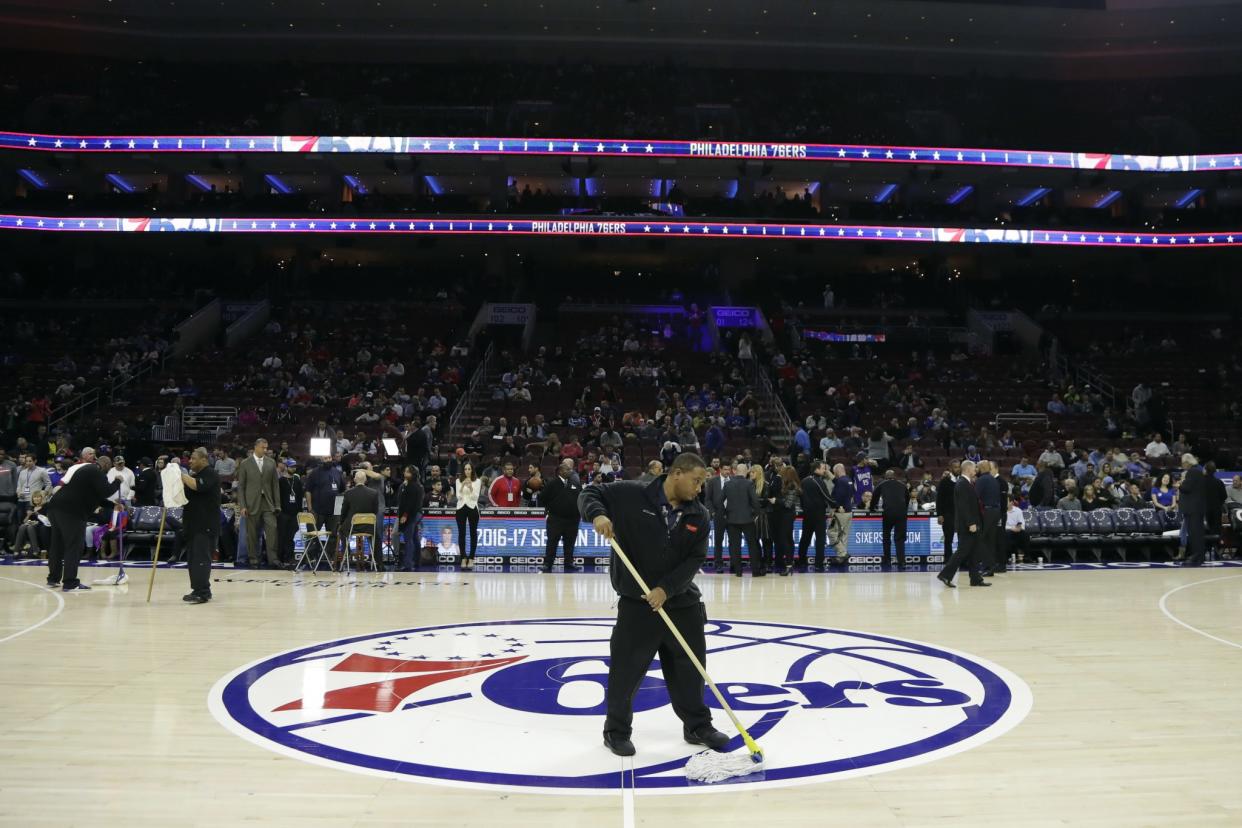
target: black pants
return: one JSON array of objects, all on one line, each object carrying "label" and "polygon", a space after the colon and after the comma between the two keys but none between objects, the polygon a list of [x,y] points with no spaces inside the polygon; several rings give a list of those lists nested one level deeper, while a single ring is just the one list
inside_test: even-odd
[{"label": "black pants", "polygon": [[1187,536],[1185,564],[1198,565],[1203,563],[1205,559],[1205,522],[1203,514],[1186,512],[1183,516],[1187,526]]},{"label": "black pants", "polygon": [[[478,509],[463,506],[457,510],[456,516],[459,538],[459,548],[463,557],[473,558],[477,547],[478,526],[480,513]],[[469,525],[469,534],[467,537],[467,525]],[[467,538],[470,542],[467,548]]]},{"label": "black pants", "polygon": [[277,516],[278,550],[281,562],[287,564],[292,562],[294,551],[294,539],[297,529],[296,514],[281,512]]},{"label": "black pants", "polygon": [[1008,555],[1015,555],[1020,554],[1025,555],[1029,547],[1029,536],[1027,531],[1014,532],[1006,530],[1004,533],[1008,550]]},{"label": "black pants", "polygon": [[217,536],[206,533],[196,533],[185,538],[191,590],[194,594],[210,598],[211,594],[210,575],[212,559],[212,553],[216,548]]},{"label": "black pants", "polygon": [[1000,530],[1001,511],[997,508],[984,508],[983,513],[983,522],[980,528],[980,532],[978,556],[980,560],[980,566],[981,570],[994,571],[1005,568],[1001,554],[1000,539],[999,534]]},{"label": "black pants", "polygon": [[795,514],[793,510],[781,509],[774,509],[772,513],[771,530],[775,551],[775,568],[779,571],[787,567],[792,566],[794,553],[793,532]]},{"label": "black pants", "polygon": [[85,547],[85,535],[86,521],[57,514],[48,514],[52,527],[48,561],[48,582],[61,582],[65,589],[76,587],[80,582],[78,578],[78,566]]},{"label": "black pants", "polygon": [[759,543],[755,525],[753,521],[745,524],[728,524],[727,529],[730,551],[730,568],[734,573],[742,571],[742,541],[744,537],[749,556],[752,572],[757,573],[765,571],[762,551]]},{"label": "black pants", "polygon": [[723,567],[723,555],[724,543],[726,535],[726,524],[723,514],[713,514],[711,519],[714,547],[714,562],[715,568],[719,569]]},{"label": "black pants", "polygon": [[566,568],[572,566],[577,533],[579,528],[579,519],[575,517],[560,517],[549,514],[546,518],[546,543],[542,566],[543,570],[550,570],[555,562],[557,548],[563,541],[564,549],[564,564]]},{"label": "black pants", "polygon": [[882,544],[883,548],[882,565],[886,567],[891,565],[891,558],[892,546],[896,546],[897,563],[899,567],[905,567],[905,547],[908,522],[907,515],[893,516],[886,514],[882,516]]},{"label": "black pants", "polygon": [[[704,681],[659,615],[644,601],[623,597],[619,599],[617,621],[611,636],[607,698],[607,715],[603,731],[627,738],[632,734],[632,701],[650,667],[652,660],[658,654],[673,710],[689,732],[711,723],[711,714],[704,701]],[[698,603],[685,607],[664,609],[701,663],[706,664],[706,647],[704,631],[706,616],[704,605]]]},{"label": "black pants", "polygon": [[804,516],[801,536],[798,549],[798,562],[801,567],[805,568],[807,564],[807,554],[812,535],[815,535],[815,566],[821,569],[824,565],[824,554],[827,535],[827,519],[825,515],[814,515],[808,514]]},{"label": "black pants", "polygon": [[953,553],[953,541],[955,537],[955,530],[954,519],[952,515],[946,515],[944,518],[943,530],[944,546],[944,560],[947,562],[951,557]]},{"label": "black pants", "polygon": [[315,517],[317,526],[322,526],[329,533],[326,542],[326,553],[329,561],[334,561],[335,559],[338,540],[339,516],[330,513],[316,513]]},{"label": "black pants", "polygon": [[980,560],[978,560],[979,532],[972,533],[966,532],[959,537],[959,545],[957,551],[949,558],[943,569],[939,572],[939,577],[952,581],[960,568],[964,568],[968,571],[971,584],[982,581]]}]

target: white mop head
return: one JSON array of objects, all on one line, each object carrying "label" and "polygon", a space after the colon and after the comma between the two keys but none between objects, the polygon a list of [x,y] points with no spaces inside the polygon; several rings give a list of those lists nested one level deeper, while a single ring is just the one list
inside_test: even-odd
[{"label": "white mop head", "polygon": [[686,776],[691,781],[710,784],[762,772],[765,766],[762,753],[752,754],[748,752],[722,753],[709,750],[692,755],[685,768]]},{"label": "white mop head", "polygon": [[128,576],[123,570],[112,576],[101,579],[97,579],[92,582],[96,585],[120,586],[128,582]]}]

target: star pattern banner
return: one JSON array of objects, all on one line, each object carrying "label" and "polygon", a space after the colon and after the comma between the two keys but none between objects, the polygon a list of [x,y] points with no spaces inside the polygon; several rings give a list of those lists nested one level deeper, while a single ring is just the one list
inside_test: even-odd
[{"label": "star pattern banner", "polygon": [[0,230],[56,232],[178,232],[273,234],[291,233],[333,235],[546,236],[575,236],[633,238],[756,239],[768,241],[797,241],[822,240],[915,243],[985,243],[1095,247],[1204,248],[1242,245],[1242,230],[1183,233],[988,228],[800,223],[762,223],[739,221],[653,221],[649,216],[639,220],[598,220],[501,219],[482,217],[385,218],[223,217],[168,217],[152,218],[58,217],[23,215],[0,215]]},{"label": "star pattern banner", "polygon": [[0,132],[0,149],[61,152],[144,153],[371,153],[424,155],[595,156],[705,158],[950,165],[1128,171],[1166,173],[1242,169],[1242,152],[1192,155],[1133,155],[1112,153],[885,145],[865,145],[669,140],[395,136],[251,136],[135,135],[87,136]]}]

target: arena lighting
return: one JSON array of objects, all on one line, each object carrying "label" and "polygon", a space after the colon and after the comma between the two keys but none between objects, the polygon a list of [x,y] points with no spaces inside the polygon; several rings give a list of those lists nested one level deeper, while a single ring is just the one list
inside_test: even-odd
[{"label": "arena lighting", "polygon": [[1097,208],[1105,208],[1113,204],[1122,195],[1121,191],[1114,190],[1106,194],[1097,201],[1094,206]]},{"label": "arena lighting", "polygon": [[961,187],[949,196],[946,200],[946,205],[957,205],[969,195],[974,189],[972,185],[966,185]]},{"label": "arena lighting", "polygon": [[1015,205],[1019,207],[1027,207],[1046,196],[1052,191],[1049,188],[1041,187],[1032,191],[1022,198],[1015,202]]},{"label": "arena lighting", "polygon": [[211,191],[211,185],[202,178],[196,174],[186,174],[185,178],[188,182],[194,185],[202,191],[207,192]]},{"label": "arena lighting", "polygon": [[787,160],[884,164],[959,165],[1053,169],[1114,170],[1165,173],[1242,169],[1242,152],[1192,155],[1137,155],[1073,151],[1044,151],[1012,149],[949,148],[903,145],[802,144],[773,142],[707,142],[680,140],[550,139],[479,137],[300,136],[102,136],[58,135],[0,131],[0,148],[55,152],[168,153],[188,152],[273,153],[367,153],[424,155],[496,155],[730,158],[754,160]]},{"label": "arena lighting", "polygon": [[34,171],[29,169],[18,169],[17,172],[19,176],[36,188],[41,190],[46,189],[48,185],[46,181]]},{"label": "arena lighting", "polygon": [[877,203],[883,203],[889,199],[897,189],[897,184],[894,183],[886,185],[875,197],[873,202]]},{"label": "arena lighting", "polygon": [[427,185],[435,195],[442,195],[444,191],[443,187],[438,182],[435,177],[428,175],[423,175],[424,180]]},{"label": "arena lighting", "polygon": [[353,175],[345,175],[344,178],[345,183],[356,193],[359,195],[368,195],[368,188],[363,184],[359,178]]},{"label": "arena lighting", "polygon": [[118,189],[127,194],[134,193],[136,188],[123,179],[119,174],[112,173],[106,175],[105,179],[112,184]]},{"label": "arena lighting", "polygon": [[247,217],[154,217],[144,218],[62,217],[0,214],[0,229],[51,232],[192,232],[254,234],[385,235],[582,237],[716,239],[779,241],[879,241],[897,243],[966,243],[1095,247],[1196,248],[1242,246],[1242,229],[1189,233],[1052,229],[974,228],[928,226],[698,221],[660,220],[654,217],[609,219],[501,219],[476,216],[419,218],[399,217],[288,217],[259,219]]},{"label": "arena lighting", "polygon": [[385,437],[380,439],[386,458],[397,458],[402,455],[394,438]]},{"label": "arena lighting", "polygon": [[310,438],[310,445],[309,452],[310,456],[320,458],[330,458],[332,454],[331,438]]},{"label": "arena lighting", "polygon": [[288,195],[293,193],[293,189],[286,184],[275,174],[266,174],[263,179],[269,186],[277,192],[284,195]]},{"label": "arena lighting", "polygon": [[1184,209],[1201,196],[1203,191],[1200,189],[1192,189],[1175,203],[1175,207],[1179,209]]}]

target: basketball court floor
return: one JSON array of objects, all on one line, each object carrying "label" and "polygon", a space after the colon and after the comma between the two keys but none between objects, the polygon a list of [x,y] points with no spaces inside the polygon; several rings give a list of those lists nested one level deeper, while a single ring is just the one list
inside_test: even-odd
[{"label": "basketball court floor", "polygon": [[[732,784],[689,787],[681,769],[691,754],[665,696],[657,665],[635,697],[635,758],[619,760],[600,744],[603,679],[613,597],[606,575],[435,572],[314,576],[218,569],[212,604],[184,606],[185,570],[159,569],[149,605],[146,569],[131,569],[129,584],[65,596],[43,588],[44,568],[0,566],[0,824],[19,826],[210,826],[243,824],[315,826],[973,826],[1240,826],[1242,816],[1242,568],[1223,563],[1205,568],[1032,569],[997,576],[989,589],[946,589],[927,573],[857,573],[737,579],[724,574],[699,576],[708,610],[708,668],[766,752],[766,772]],[[108,573],[86,568],[84,581]],[[719,710],[714,723],[732,732]]]}]

